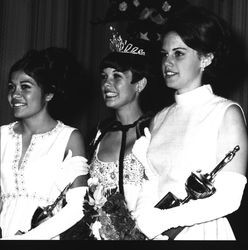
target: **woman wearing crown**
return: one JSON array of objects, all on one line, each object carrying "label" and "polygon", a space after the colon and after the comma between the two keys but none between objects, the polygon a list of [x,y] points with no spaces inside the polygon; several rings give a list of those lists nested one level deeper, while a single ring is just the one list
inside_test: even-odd
[{"label": "woman wearing crown", "polygon": [[134,210],[136,203],[136,199],[140,190],[144,174],[144,168],[134,156],[132,152],[133,145],[143,132],[144,127],[149,125],[151,117],[144,114],[140,104],[140,97],[147,87],[149,76],[149,66],[144,49],[138,47],[133,44],[122,40],[121,36],[113,35],[113,39],[110,40],[110,47],[112,52],[105,57],[100,63],[101,85],[102,95],[106,106],[114,111],[114,116],[100,123],[99,129],[94,140],[92,149],[92,157],[90,165],[90,176],[98,178],[99,182],[104,186],[108,188],[117,188],[124,195],[129,209]]},{"label": "woman wearing crown", "polygon": [[[89,191],[85,197],[84,210],[87,210],[81,222],[66,232],[65,239],[75,239],[124,240],[142,240],[146,238],[137,228],[131,213],[136,207],[137,198],[141,189],[144,178],[148,178],[149,173],[145,173],[144,167],[134,155],[133,150],[133,146],[135,142],[144,132],[144,128],[149,126],[152,116],[153,107],[147,112],[148,108],[143,106],[142,98],[146,96],[145,93],[150,90],[148,81],[149,82],[153,79],[150,70],[150,64],[145,50],[126,40],[124,40],[110,27],[113,36],[110,40],[110,46],[111,52],[101,60],[99,67],[101,79],[101,90],[103,99],[107,108],[113,110],[113,115],[99,123],[95,136],[90,144],[89,151],[89,171],[90,177],[88,181]],[[105,214],[104,206],[109,208],[115,203],[112,213]],[[112,222],[111,216],[115,219]],[[107,227],[104,226],[108,223]],[[88,227],[86,231],[84,229]]]}]

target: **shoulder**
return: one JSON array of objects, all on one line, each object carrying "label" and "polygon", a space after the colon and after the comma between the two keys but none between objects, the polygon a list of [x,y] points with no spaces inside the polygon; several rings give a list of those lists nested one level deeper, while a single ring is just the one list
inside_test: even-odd
[{"label": "shoulder", "polygon": [[84,139],[82,134],[79,130],[74,128],[70,135],[69,139],[67,144],[66,151],[71,150],[73,155],[74,156],[78,155],[83,156],[85,156],[85,150]]},{"label": "shoulder", "polygon": [[138,121],[136,126],[137,138],[138,138],[143,135],[144,135],[144,128],[148,127],[150,131],[152,120],[154,118],[154,114],[153,113],[149,113],[141,117]]},{"label": "shoulder", "polygon": [[245,115],[243,110],[241,106],[236,102],[219,96],[214,95],[213,101],[212,102],[216,107],[217,108],[222,111],[224,115],[223,119],[228,120],[231,122],[232,122],[234,118],[237,122],[238,120],[242,123],[244,122],[246,123]]},{"label": "shoulder", "polygon": [[240,173],[245,174],[246,170],[247,162],[248,144],[247,131],[244,114],[241,107],[237,104],[230,104],[226,109],[222,121],[219,132],[219,141],[218,139],[220,152],[223,156],[223,154],[237,145],[241,148],[239,152],[233,161],[228,166],[229,170],[237,171]]},{"label": "shoulder", "polygon": [[10,133],[11,132],[11,128],[13,128],[13,127],[16,123],[17,122],[12,122],[12,123],[1,125],[0,128],[1,135],[6,135]]},{"label": "shoulder", "polygon": [[246,126],[246,121],[244,113],[240,105],[236,104],[237,103],[233,103],[229,105],[226,108],[223,119],[224,124],[226,123],[235,125],[236,126]]},{"label": "shoulder", "polygon": [[0,126],[1,129],[8,129],[10,127],[15,126],[13,125],[17,123],[16,122],[12,122],[8,124],[4,124]]},{"label": "shoulder", "polygon": [[221,120],[230,120],[230,123],[236,117],[239,121],[244,122],[246,125],[246,120],[244,112],[242,108],[237,102],[218,96],[214,95],[212,99],[208,104],[212,111],[213,109],[215,113],[219,118]]}]

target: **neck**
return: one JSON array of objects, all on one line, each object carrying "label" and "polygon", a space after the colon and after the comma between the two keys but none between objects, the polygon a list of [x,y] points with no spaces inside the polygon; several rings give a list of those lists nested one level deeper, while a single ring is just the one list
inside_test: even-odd
[{"label": "neck", "polygon": [[131,124],[133,123],[143,115],[143,113],[140,109],[136,110],[135,109],[135,113],[134,110],[133,110],[129,112],[117,112],[116,115],[116,119],[122,123],[120,124],[126,125]]},{"label": "neck", "polygon": [[21,132],[24,133],[36,134],[48,132],[49,131],[55,127],[57,123],[58,122],[51,117],[52,116],[47,116],[46,118],[42,117],[42,119],[29,119],[21,120],[19,121]]}]

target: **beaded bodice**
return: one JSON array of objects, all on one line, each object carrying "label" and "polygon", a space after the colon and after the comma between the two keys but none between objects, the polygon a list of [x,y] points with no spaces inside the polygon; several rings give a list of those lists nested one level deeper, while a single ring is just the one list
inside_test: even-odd
[{"label": "beaded bodice", "polygon": [[[92,162],[90,165],[90,173],[91,177],[97,177],[100,183],[106,188],[111,188],[118,187],[119,165],[119,161],[113,162],[104,162],[99,160],[97,156],[97,151],[96,151],[93,158]],[[138,161],[132,153],[125,155],[124,160],[123,182],[125,186],[125,184],[129,184],[133,185],[140,186],[144,175],[144,168],[142,164]]]}]

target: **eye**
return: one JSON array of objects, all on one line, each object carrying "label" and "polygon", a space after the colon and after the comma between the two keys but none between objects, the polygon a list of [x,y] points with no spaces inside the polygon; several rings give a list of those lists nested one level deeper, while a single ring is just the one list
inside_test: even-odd
[{"label": "eye", "polygon": [[169,57],[168,56],[168,52],[167,52],[163,50],[160,52],[162,57],[165,58]]},{"label": "eye", "polygon": [[114,79],[118,79],[122,78],[122,75],[119,73],[114,73],[113,76]]},{"label": "eye", "polygon": [[180,57],[184,55],[184,52],[183,52],[179,50],[175,51],[175,57]]},{"label": "eye", "polygon": [[9,92],[13,92],[15,88],[15,86],[11,83],[9,83],[8,86],[8,90]]},{"label": "eye", "polygon": [[102,81],[106,81],[107,79],[107,75],[103,73],[101,73],[100,76],[100,80]]},{"label": "eye", "polygon": [[31,87],[31,85],[24,83],[22,84],[21,85],[21,89],[24,90],[32,88]]}]

